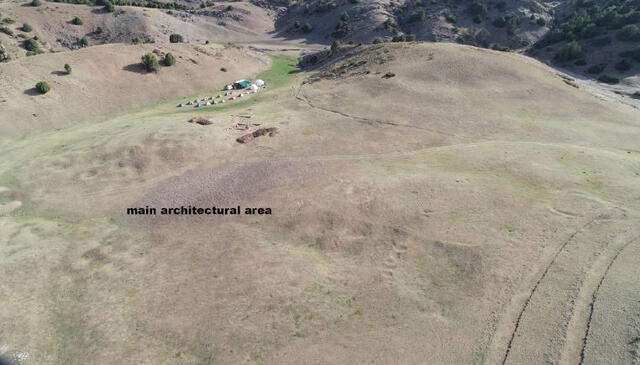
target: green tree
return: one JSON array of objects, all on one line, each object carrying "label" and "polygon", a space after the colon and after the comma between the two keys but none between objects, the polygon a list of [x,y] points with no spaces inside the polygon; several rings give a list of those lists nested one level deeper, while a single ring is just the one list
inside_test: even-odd
[{"label": "green tree", "polygon": [[160,65],[155,54],[151,53],[147,53],[142,56],[142,64],[146,71],[151,72],[156,72],[160,69]]},{"label": "green tree", "polygon": [[349,14],[345,11],[343,12],[342,12],[340,16],[340,20],[342,20],[344,22],[348,21],[350,18]]},{"label": "green tree", "polygon": [[564,62],[576,59],[582,57],[582,49],[580,45],[575,41],[571,41],[564,46],[556,55],[556,59],[559,61]]},{"label": "green tree", "polygon": [[305,23],[302,27],[302,29],[304,33],[308,33],[312,32],[313,28],[313,26],[309,23]]},{"label": "green tree", "polygon": [[46,81],[38,81],[40,82],[36,83],[35,88],[42,94],[44,94],[50,91],[50,87]]},{"label": "green tree", "polygon": [[169,36],[170,43],[182,43],[183,41],[183,36],[179,34],[174,33]]},{"label": "green tree", "polygon": [[81,25],[83,24],[82,20],[78,17],[77,16],[72,19],[71,23],[75,25]]},{"label": "green tree", "polygon": [[65,64],[64,67],[65,70],[68,75],[72,73],[72,68],[69,64]]},{"label": "green tree", "polygon": [[173,66],[176,62],[176,60],[172,53],[167,53],[162,60],[162,64],[165,66]]},{"label": "green tree", "polygon": [[27,23],[24,23],[22,27],[21,28],[22,31],[25,32],[31,32],[33,28]]},{"label": "green tree", "polygon": [[339,40],[333,40],[332,44],[331,45],[331,53],[335,53],[336,52],[340,49],[341,45]]},{"label": "green tree", "polygon": [[42,5],[42,4],[41,0],[32,0],[30,4],[31,6],[38,7],[38,6]]},{"label": "green tree", "polygon": [[640,41],[640,28],[634,24],[628,24],[630,25],[626,25],[620,29],[616,35],[619,40],[628,41]]},{"label": "green tree", "polygon": [[115,7],[114,4],[109,1],[106,1],[104,5],[104,10],[107,12],[113,12],[115,11]]}]

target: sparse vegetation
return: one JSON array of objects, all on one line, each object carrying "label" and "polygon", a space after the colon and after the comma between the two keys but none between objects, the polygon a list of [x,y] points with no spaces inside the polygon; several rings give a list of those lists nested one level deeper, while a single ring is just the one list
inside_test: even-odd
[{"label": "sparse vegetation", "polygon": [[72,24],[77,25],[82,25],[83,23],[83,22],[80,18],[76,16],[77,17],[74,17],[71,21]]},{"label": "sparse vegetation", "polygon": [[151,53],[147,53],[142,56],[142,64],[144,68],[147,72],[156,72],[160,69],[160,65],[155,54]]},{"label": "sparse vegetation", "polygon": [[50,91],[50,87],[46,81],[40,81],[36,83],[35,87],[41,94],[45,94]]}]

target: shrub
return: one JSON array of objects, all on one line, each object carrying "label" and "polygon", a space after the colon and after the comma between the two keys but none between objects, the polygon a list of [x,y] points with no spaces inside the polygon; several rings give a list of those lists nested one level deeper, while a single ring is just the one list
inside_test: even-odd
[{"label": "shrub", "polygon": [[477,15],[473,17],[472,20],[474,23],[478,24],[482,23],[482,18],[479,16]]},{"label": "shrub", "polygon": [[32,0],[30,4],[32,6],[37,7],[42,5],[42,4],[41,0]]},{"label": "shrub", "polygon": [[341,46],[341,45],[339,40],[333,40],[332,44],[331,45],[331,53],[333,53],[339,50]]},{"label": "shrub", "polygon": [[374,38],[374,39],[372,43],[374,44],[378,44],[383,43],[383,42],[382,38],[378,37]]},{"label": "shrub", "polygon": [[598,78],[598,81],[609,84],[617,84],[619,83],[619,79],[612,77],[608,75],[603,75]]},{"label": "shrub", "polygon": [[31,32],[33,28],[27,23],[24,23],[22,27],[21,28],[22,31],[25,32]]},{"label": "shrub", "polygon": [[220,70],[222,72],[227,72],[227,69],[225,67],[221,67]]},{"label": "shrub", "polygon": [[170,43],[181,43],[183,42],[183,38],[182,35],[174,33],[169,36]]},{"label": "shrub", "polygon": [[313,26],[309,23],[304,23],[302,27],[302,31],[305,33],[309,33],[312,32],[313,28]]},{"label": "shrub", "polygon": [[587,61],[584,59],[580,59],[576,61],[575,60],[574,65],[579,66],[583,66],[587,65]]},{"label": "shrub", "polygon": [[348,21],[350,18],[349,14],[345,11],[343,12],[342,12],[340,16],[340,20],[344,22]]},{"label": "shrub", "polygon": [[176,60],[172,53],[167,53],[162,60],[162,64],[167,67],[172,66],[176,63]]},{"label": "shrub", "polygon": [[103,29],[99,26],[95,28],[94,31],[95,34],[101,34],[103,31]]},{"label": "shrub", "polygon": [[507,22],[506,18],[503,16],[500,17],[495,19],[493,23],[492,23],[495,27],[500,28],[502,28],[506,26]]},{"label": "shrub", "polygon": [[625,58],[614,65],[615,69],[622,72],[627,71],[631,69],[631,64],[629,60]]},{"label": "shrub", "polygon": [[537,25],[541,27],[546,25],[546,21],[542,18],[537,18],[536,23]]},{"label": "shrub", "polygon": [[78,41],[81,47],[85,47],[89,45],[88,39],[85,37],[83,37]]},{"label": "shrub", "polygon": [[488,11],[488,7],[487,5],[483,3],[478,1],[474,1],[470,6],[469,9],[472,14],[477,15],[484,14]]},{"label": "shrub", "polygon": [[106,3],[105,1],[104,10],[107,12],[113,12],[115,11],[115,7],[114,4],[108,1]]},{"label": "shrub", "polygon": [[42,94],[44,94],[50,91],[50,87],[46,81],[38,81],[40,82],[36,83],[35,88]]},{"label": "shrub", "polygon": [[587,73],[594,74],[598,74],[602,72],[603,72],[606,67],[606,64],[598,64],[590,67],[586,70]]},{"label": "shrub", "polygon": [[15,23],[15,20],[9,17],[6,17],[2,19],[2,22],[6,24],[11,24]]},{"label": "shrub", "polygon": [[446,15],[445,20],[446,18],[446,21],[452,24],[455,24],[457,21],[457,17],[453,15]]},{"label": "shrub", "polygon": [[159,70],[160,69],[160,65],[155,54],[151,53],[147,53],[142,56],[142,64],[146,71],[151,72],[155,72]]},{"label": "shrub", "polygon": [[72,68],[69,64],[65,64],[64,67],[65,70],[68,75],[72,73]]},{"label": "shrub", "polygon": [[559,61],[564,62],[576,59],[582,57],[582,49],[580,45],[575,41],[573,41],[568,43],[557,53],[555,58]]},{"label": "shrub", "polygon": [[83,24],[82,20],[78,17],[77,16],[72,19],[71,23],[75,25],[81,25]]},{"label": "shrub", "polygon": [[1,27],[0,28],[0,32],[4,33],[10,36],[13,36],[13,31],[7,27],[3,26]]},{"label": "shrub", "polygon": [[630,25],[626,25],[619,30],[616,35],[619,40],[628,41],[640,41],[640,28],[637,26],[633,24],[628,24]]},{"label": "shrub", "polygon": [[39,45],[34,37],[29,39],[25,40],[23,44],[25,49],[28,51],[37,52],[39,49]]},{"label": "shrub", "polygon": [[411,13],[408,20],[412,23],[417,22],[421,22],[425,20],[426,18],[426,13],[424,9],[419,9],[421,10],[417,10]]}]

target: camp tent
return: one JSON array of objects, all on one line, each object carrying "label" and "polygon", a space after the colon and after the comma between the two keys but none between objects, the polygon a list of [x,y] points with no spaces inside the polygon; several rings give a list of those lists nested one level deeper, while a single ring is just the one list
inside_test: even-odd
[{"label": "camp tent", "polygon": [[233,87],[236,89],[242,89],[246,88],[251,85],[251,82],[248,80],[239,80],[235,82],[234,81]]},{"label": "camp tent", "polygon": [[256,91],[257,93],[258,88],[259,87],[255,84],[251,84],[250,86],[250,90],[255,93]]},{"label": "camp tent", "polygon": [[266,84],[265,83],[263,80],[259,79],[258,80],[257,79],[255,83],[258,87],[262,87]]}]

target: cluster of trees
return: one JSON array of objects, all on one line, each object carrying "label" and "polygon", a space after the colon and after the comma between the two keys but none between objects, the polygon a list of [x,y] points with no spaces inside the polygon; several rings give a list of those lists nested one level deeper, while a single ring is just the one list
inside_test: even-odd
[{"label": "cluster of trees", "polygon": [[168,67],[173,66],[176,62],[175,56],[170,53],[165,54],[163,58],[159,61],[154,53],[147,53],[142,56],[142,65],[147,72],[156,72],[160,70],[161,64]]},{"label": "cluster of trees", "polygon": [[576,0],[577,11],[573,12],[559,22],[536,46],[543,47],[563,41],[575,41],[587,39],[595,39],[594,45],[604,45],[608,41],[596,40],[599,36],[605,37],[608,30],[617,30],[617,38],[626,41],[640,41],[640,29],[634,24],[640,22],[640,1],[616,0],[601,1],[587,0]]},{"label": "cluster of trees", "polygon": [[95,6],[104,6],[105,11],[112,12],[115,10],[115,6],[131,6],[151,8],[155,8],[177,10],[193,10],[194,8],[175,2],[168,2],[166,3],[154,0],[143,0],[139,1],[129,0],[112,0],[108,1],[102,0],[47,0],[53,2],[64,3],[81,4]]}]

